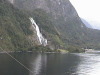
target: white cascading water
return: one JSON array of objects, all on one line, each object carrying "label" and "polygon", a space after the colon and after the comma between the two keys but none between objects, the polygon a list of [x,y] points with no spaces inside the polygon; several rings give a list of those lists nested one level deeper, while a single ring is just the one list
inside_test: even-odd
[{"label": "white cascading water", "polygon": [[7,0],[11,3],[14,4],[14,0]]},{"label": "white cascading water", "polygon": [[40,32],[38,25],[36,23],[33,18],[29,17],[31,18],[29,18],[31,22],[33,27],[35,28],[38,38],[39,41],[41,45],[46,46],[47,44],[47,39],[44,38]]}]

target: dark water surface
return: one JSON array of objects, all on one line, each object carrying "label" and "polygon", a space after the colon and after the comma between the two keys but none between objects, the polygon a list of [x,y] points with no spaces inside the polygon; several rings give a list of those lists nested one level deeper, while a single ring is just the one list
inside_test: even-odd
[{"label": "dark water surface", "polygon": [[30,69],[33,73],[32,73],[27,70],[22,66],[6,54],[0,54],[0,75],[100,75],[100,54],[99,52],[97,53],[81,53],[65,54],[49,54],[43,53],[45,54],[37,53],[14,53],[10,54],[12,55],[22,63]]}]

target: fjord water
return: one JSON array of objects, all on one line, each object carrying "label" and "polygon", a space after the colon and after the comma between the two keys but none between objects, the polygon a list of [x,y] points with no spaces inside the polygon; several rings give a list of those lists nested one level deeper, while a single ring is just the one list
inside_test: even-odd
[{"label": "fjord water", "polygon": [[93,53],[80,53],[64,54],[56,54],[40,53],[11,53],[11,55],[12,55],[22,63],[30,69],[33,73],[32,73],[27,70],[6,54],[0,54],[0,75],[100,75],[100,54],[99,52],[95,52]]}]

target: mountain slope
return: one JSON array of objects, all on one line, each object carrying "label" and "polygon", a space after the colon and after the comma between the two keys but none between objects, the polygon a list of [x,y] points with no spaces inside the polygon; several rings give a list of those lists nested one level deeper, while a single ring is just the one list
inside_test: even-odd
[{"label": "mountain slope", "polygon": [[92,26],[85,20],[81,18],[82,22],[89,28],[92,28]]},{"label": "mountain slope", "polygon": [[0,2],[0,39],[1,37],[0,42],[0,47],[1,47],[6,50],[13,50],[11,51],[15,50],[13,51],[22,50],[28,50],[26,49],[30,48],[31,45],[28,40],[26,36],[32,34],[32,31],[29,29],[30,23],[27,17],[27,15],[17,9],[15,9],[12,5],[7,2],[3,0]]},{"label": "mountain slope", "polygon": [[[25,51],[31,49],[29,50],[33,49],[34,51],[35,47],[37,50],[37,47],[35,46],[41,45],[38,38],[37,33],[35,29],[32,25],[31,21],[28,19],[32,16],[30,15],[29,15],[26,13],[16,8],[11,4],[9,3],[5,0],[4,2],[4,0],[0,2],[0,47],[4,49],[4,50],[11,51]],[[44,32],[44,30],[46,30],[48,31],[44,33],[48,34],[49,33],[48,37],[50,36],[54,36],[54,34],[58,34],[57,33],[54,27],[53,26],[51,27],[46,26],[44,27],[45,29],[40,31]],[[51,38],[53,39],[49,41],[53,41],[52,42],[53,43],[57,42],[53,40],[55,38],[51,37],[50,40]],[[50,19],[44,19],[48,21],[47,24],[48,22],[48,26],[51,22],[48,20]],[[45,34],[42,35],[45,37]],[[45,16],[41,16],[41,18],[43,17]],[[58,40],[59,41],[60,41],[59,37]],[[51,32],[52,30],[53,32],[53,33]],[[47,42],[50,43],[51,43],[51,42]],[[37,12],[36,14],[38,14]],[[40,48],[42,48],[41,46]],[[47,30],[48,29],[50,30]]]},{"label": "mountain slope", "polygon": [[[40,44],[37,37],[35,27],[32,27],[32,24],[30,20],[29,19],[30,17],[34,17],[33,18],[38,26],[39,26],[40,31],[45,38],[47,39],[48,43],[47,47],[51,48],[52,50],[57,49],[65,49],[77,51],[80,50],[77,48],[99,48],[100,46],[100,31],[89,29],[83,24],[76,11],[69,1],[70,0],[8,0],[6,1],[2,0],[0,3],[0,23],[0,46],[4,49],[8,50],[21,51],[32,49],[39,49],[39,47],[35,47],[39,45],[41,45]],[[10,3],[6,2],[9,1],[10,1]],[[42,47],[40,47],[40,50],[41,50]]]},{"label": "mountain slope", "polygon": [[[63,42],[59,42],[61,43],[59,45],[57,40],[57,43],[54,45],[58,44],[57,47],[58,48],[63,48],[63,47],[65,48],[69,46],[69,45],[72,46],[78,46],[86,48],[87,47],[92,48],[98,46],[99,46],[100,41],[99,36],[100,38],[99,33],[99,31],[95,30],[89,29],[85,26],[79,17],[76,11],[72,5],[69,0],[14,0],[14,1],[13,5],[21,10],[26,11],[31,13],[38,24],[40,28],[41,28],[45,31],[44,32],[48,32],[49,28],[53,28],[52,26],[56,27],[54,28],[56,29],[52,29],[57,31],[57,34],[52,35],[55,36],[52,38],[57,38],[57,37]],[[45,30],[45,26],[47,26],[49,27]],[[44,35],[48,38],[49,38],[47,34]],[[62,44],[63,46],[60,45]],[[46,13],[46,17],[45,15]],[[51,32],[53,32],[52,30]],[[52,40],[51,38],[50,40]],[[48,23],[49,22],[51,23]]]},{"label": "mountain slope", "polygon": [[[53,27],[54,25],[59,34],[61,39],[65,42],[66,41],[71,41],[71,39],[73,40],[75,38],[78,38],[75,40],[80,41],[78,40],[82,38],[77,36],[77,35],[81,35],[83,38],[82,34],[84,34],[84,30],[85,26],[81,21],[80,18],[79,18],[77,13],[69,1],[70,0],[54,0],[56,1],[52,0],[29,0],[27,1],[23,0],[25,1],[21,0],[14,0],[16,1],[12,4],[16,7],[22,10],[25,10],[29,12],[32,12],[32,14],[34,18],[40,27],[41,28],[44,30],[46,29],[44,29],[44,25],[47,26],[52,26],[48,28],[47,28],[46,32],[49,28],[53,29],[52,25]],[[51,24],[47,22],[51,22],[53,24]],[[74,37],[73,36],[74,34]],[[67,40],[64,40],[65,39]]]}]

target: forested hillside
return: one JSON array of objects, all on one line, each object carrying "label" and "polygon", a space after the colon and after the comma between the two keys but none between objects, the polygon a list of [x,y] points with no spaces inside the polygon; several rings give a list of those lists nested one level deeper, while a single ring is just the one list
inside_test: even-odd
[{"label": "forested hillside", "polygon": [[[42,48],[44,51],[46,47],[46,50],[50,48],[51,50],[64,49],[68,50],[72,52],[75,51],[79,51],[83,48],[91,48],[100,49],[100,31],[87,28],[82,22],[78,15],[76,11],[69,1],[70,0],[55,0],[57,1],[51,0],[13,0],[13,3],[12,0],[1,0],[0,3],[0,47],[1,47],[6,50],[11,51],[19,51],[36,50],[40,50],[41,52]],[[48,45],[44,47],[43,46],[39,44],[37,37],[36,32],[32,26],[32,25],[29,19],[31,16],[35,21],[36,23],[39,27],[40,31],[45,38],[47,39],[48,43]],[[49,49],[48,51],[50,51]]]},{"label": "forested hillside", "polygon": [[[91,29],[86,27],[79,17],[76,11],[72,5],[69,0],[27,0],[29,1],[25,0],[14,0],[13,5],[21,10],[26,11],[32,13],[32,14],[35,18],[35,19],[40,27],[44,30],[46,28],[43,26],[48,26],[47,30],[49,30],[49,28],[54,28],[51,25],[52,22],[52,24],[55,28],[55,29],[58,33],[59,37],[62,41],[64,45],[64,47],[68,47],[67,48],[71,46],[87,48],[98,48],[99,46],[100,41],[99,36],[100,38],[99,33],[100,31]],[[48,25],[48,23],[49,21],[51,23],[49,23],[50,25]],[[46,14],[48,15],[45,15]],[[49,27],[50,26],[52,27]]]},{"label": "forested hillside", "polygon": [[0,47],[1,47],[6,50],[16,50],[14,51],[19,50],[26,50],[31,46],[29,42],[28,41],[27,36],[33,34],[31,30],[29,29],[30,25],[30,21],[28,20],[28,16],[24,13],[13,7],[13,5],[11,5],[11,4],[7,2],[2,0],[0,3]]}]

